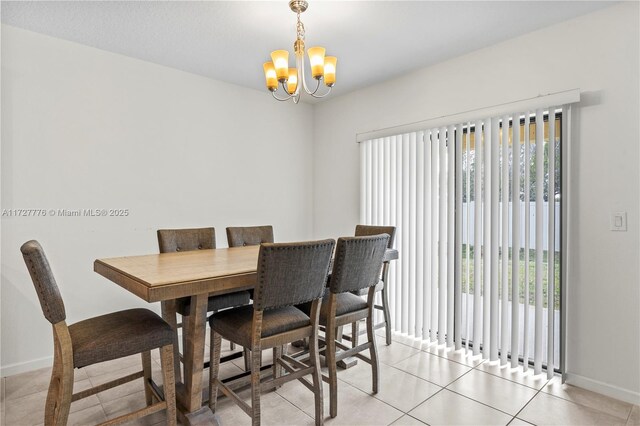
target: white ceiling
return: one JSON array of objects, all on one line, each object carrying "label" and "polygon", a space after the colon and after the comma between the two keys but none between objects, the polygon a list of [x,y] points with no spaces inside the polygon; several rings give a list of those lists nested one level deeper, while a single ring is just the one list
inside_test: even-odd
[{"label": "white ceiling", "polygon": [[[116,1],[2,1],[1,12],[2,22],[26,29],[236,84],[265,91],[262,63],[268,59],[271,50],[286,49],[291,51],[295,35],[295,14],[289,10],[287,0],[276,1],[211,1],[199,2],[177,1],[162,2]],[[323,45],[328,53],[338,57],[337,78],[334,94],[344,93],[388,79],[558,22],[608,6],[614,2],[570,1],[518,1],[506,2],[474,1],[468,2],[446,1],[332,1],[310,0],[309,9],[301,16],[307,31],[306,46]]]}]

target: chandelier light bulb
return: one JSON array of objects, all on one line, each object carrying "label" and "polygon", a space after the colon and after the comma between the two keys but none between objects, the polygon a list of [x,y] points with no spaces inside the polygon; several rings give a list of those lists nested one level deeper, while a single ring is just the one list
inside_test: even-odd
[{"label": "chandelier light bulb", "polygon": [[326,56],[324,59],[324,67],[323,71],[324,81],[326,86],[331,87],[335,84],[336,76],[336,69],[337,57],[331,56]]},{"label": "chandelier light bulb", "polygon": [[287,90],[290,95],[292,95],[296,92],[298,84],[298,70],[295,68],[289,68],[289,71],[287,83]]},{"label": "chandelier light bulb", "polygon": [[276,91],[278,87],[278,82],[276,72],[274,67],[273,62],[269,61],[270,62],[265,62],[263,66],[264,70],[267,88],[272,92]]},{"label": "chandelier light bulb", "polygon": [[317,79],[321,78],[324,72],[325,48],[321,47],[312,47],[308,49],[308,54],[310,62],[312,73],[313,78]]},{"label": "chandelier light bulb", "polygon": [[289,52],[285,50],[276,50],[271,53],[271,57],[274,65],[278,81],[283,82],[288,78],[288,74],[289,66],[288,67]]}]

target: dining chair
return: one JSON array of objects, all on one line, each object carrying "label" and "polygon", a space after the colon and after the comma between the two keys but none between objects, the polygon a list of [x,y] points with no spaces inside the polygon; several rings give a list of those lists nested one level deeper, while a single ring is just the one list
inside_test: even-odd
[{"label": "dining chair", "polygon": [[[215,228],[211,227],[209,228],[173,229],[162,229],[157,231],[159,249],[161,253],[189,251],[211,249],[215,249],[216,245]],[[216,296],[208,297],[207,312],[217,312],[221,310],[248,304],[250,300],[248,291],[239,291]],[[191,309],[191,297],[185,297],[176,300],[176,312],[182,316],[182,324],[183,330],[187,324],[190,318]],[[187,336],[183,332],[183,347],[186,347],[186,341]],[[230,343],[231,350],[235,349],[235,345]],[[177,328],[181,327],[177,324]]]},{"label": "dining chair", "polygon": [[[226,231],[228,246],[231,247],[238,247],[259,245],[263,243],[273,243],[274,241],[273,227],[270,225],[265,225],[263,226],[228,227],[227,226]],[[244,349],[245,371],[249,371],[250,355],[250,350],[246,346]],[[253,290],[248,290],[250,299],[253,299]]]},{"label": "dining chair", "polygon": [[232,227],[227,227],[226,230],[227,238],[229,247],[235,247],[244,246],[259,245],[262,243],[274,243],[273,227],[269,225],[267,226]]},{"label": "dining chair", "polygon": [[[374,304],[374,308],[382,311],[383,315],[383,321],[374,326],[375,330],[385,327],[385,332],[386,344],[389,345],[392,343],[391,334],[391,318],[389,308],[388,291],[388,280],[390,261],[383,262],[380,281],[376,287],[376,291],[381,293],[381,305]],[[355,231],[355,236],[367,236],[383,234],[389,235],[388,249],[393,248],[396,228],[393,226],[383,226],[357,225]],[[357,346],[359,336],[357,323],[353,323],[352,326],[351,342],[353,347]],[[355,293],[364,297],[367,293],[366,289]]]},{"label": "dining chair", "polygon": [[[389,235],[383,234],[374,236],[352,237],[343,237],[338,239],[333,267],[328,288],[322,301],[319,318],[320,324],[325,330],[325,347],[324,351],[328,372],[328,381],[330,389],[330,417],[337,417],[337,362],[345,358],[354,356],[370,364],[372,369],[372,391],[377,394],[379,386],[378,360],[373,319],[375,293],[385,252],[388,245]],[[337,328],[350,323],[356,323],[362,319],[366,320],[367,342],[350,348],[338,341]],[[364,289],[367,290],[367,301],[353,293]],[[311,307],[308,303],[300,306],[301,310],[306,313],[310,312]],[[369,349],[369,359],[360,353]]]},{"label": "dining chair", "polygon": [[[52,324],[54,340],[54,360],[50,384],[46,400],[44,425],[67,425],[71,403],[136,379],[143,378],[146,401],[146,407],[110,420],[104,424],[116,425],[166,409],[167,424],[176,425],[176,409],[173,352],[173,331],[170,325],[152,311],[145,309],[131,309],[99,316],[67,325],[64,303],[44,251],[37,241],[32,240],[23,244],[20,249],[37,293],[44,316]],[[142,370],[86,390],[73,394],[74,369],[138,354],[142,357]],[[159,349],[163,375],[163,391],[156,388],[151,381],[151,359],[150,350]]]},{"label": "dining chair", "polygon": [[[325,289],[329,266],[335,242],[331,239],[326,240],[295,243],[266,243],[261,245],[257,265],[257,279],[253,305],[236,308],[217,313],[210,317],[211,333],[211,356],[212,364],[210,369],[209,406],[215,413],[218,388],[252,418],[252,426],[260,425],[260,391],[278,387],[289,381],[298,379],[315,394],[315,425],[323,424],[323,400],[322,381],[318,348],[318,322],[321,299]],[[222,337],[251,349],[251,404],[244,402],[231,387],[223,383],[218,377],[221,351],[220,351]],[[281,349],[282,345],[305,338],[310,338],[309,364],[305,364],[283,353]],[[273,379],[260,383],[261,351],[273,348]],[[293,305],[309,302],[310,308],[309,313],[305,314]],[[312,375],[312,384],[306,379],[306,375]],[[282,375],[282,368],[287,374]]]}]

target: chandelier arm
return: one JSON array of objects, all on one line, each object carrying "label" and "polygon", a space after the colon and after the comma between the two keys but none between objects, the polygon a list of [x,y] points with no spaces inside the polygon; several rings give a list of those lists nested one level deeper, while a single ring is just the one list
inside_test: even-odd
[{"label": "chandelier arm", "polygon": [[312,92],[308,89],[305,76],[305,62],[304,57],[301,55],[296,58],[298,64],[299,74],[299,80],[302,80],[302,85],[306,93],[311,95]]},{"label": "chandelier arm", "polygon": [[316,79],[317,84],[315,90],[313,92],[309,93],[309,94],[313,96],[314,95],[316,94],[319,89],[320,85],[320,79]]},{"label": "chandelier arm", "polygon": [[330,94],[332,89],[332,87],[329,87],[327,92],[321,95],[316,95],[314,91],[314,93],[308,93],[315,98],[323,98]]},{"label": "chandelier arm", "polygon": [[271,93],[274,98],[279,101],[286,101],[292,98],[293,96],[294,95],[290,95],[284,98],[278,98],[280,97],[276,96],[275,91],[271,92]]}]

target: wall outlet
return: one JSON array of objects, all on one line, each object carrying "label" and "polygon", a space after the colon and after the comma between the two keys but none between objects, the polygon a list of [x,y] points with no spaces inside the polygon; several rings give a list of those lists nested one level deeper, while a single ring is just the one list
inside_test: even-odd
[{"label": "wall outlet", "polygon": [[627,212],[612,212],[610,218],[610,231],[627,231]]}]

